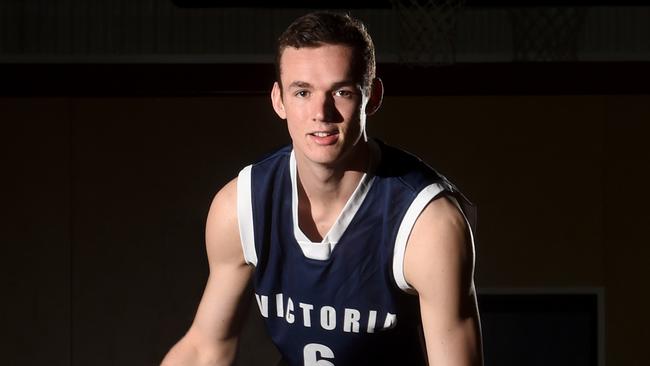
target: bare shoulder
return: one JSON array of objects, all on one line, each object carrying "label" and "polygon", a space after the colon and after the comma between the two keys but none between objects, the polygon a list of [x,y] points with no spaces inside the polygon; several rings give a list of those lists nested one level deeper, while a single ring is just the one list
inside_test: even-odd
[{"label": "bare shoulder", "polygon": [[238,218],[237,211],[237,177],[225,185],[215,196],[211,204],[206,223],[206,247],[211,267],[216,262],[226,262],[235,264],[244,263],[244,259],[239,236]]},{"label": "bare shoulder", "polygon": [[234,178],[221,188],[214,197],[210,208],[210,212],[208,218],[211,219],[210,215],[220,214],[223,215],[230,215],[236,218],[237,192],[237,184],[238,178]]},{"label": "bare shoulder", "polygon": [[405,276],[408,283],[420,292],[426,288],[434,287],[438,280],[450,285],[462,285],[473,270],[474,252],[470,238],[469,229],[464,216],[456,204],[446,197],[442,196],[431,201],[425,208],[417,220],[408,240],[405,256],[404,267]]}]

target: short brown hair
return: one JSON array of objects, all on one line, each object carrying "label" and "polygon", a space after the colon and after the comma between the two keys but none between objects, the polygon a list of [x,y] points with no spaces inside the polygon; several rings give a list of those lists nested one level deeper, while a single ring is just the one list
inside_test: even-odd
[{"label": "short brown hair", "polygon": [[376,68],[374,44],[363,23],[359,20],[345,14],[321,11],[307,14],[295,20],[281,35],[278,40],[275,63],[277,79],[280,83],[281,68],[280,63],[283,51],[288,47],[298,48],[309,47],[318,47],[324,44],[341,45],[349,46],[353,49],[354,57],[354,73],[360,77],[364,90],[368,91],[375,76]]}]

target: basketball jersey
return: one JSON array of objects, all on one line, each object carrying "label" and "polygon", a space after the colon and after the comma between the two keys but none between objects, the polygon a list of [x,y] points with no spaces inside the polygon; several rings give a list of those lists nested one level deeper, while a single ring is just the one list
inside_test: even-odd
[{"label": "basketball jersey", "polygon": [[272,339],[288,364],[292,366],[398,365],[426,365],[426,358],[422,336],[418,298],[404,278],[402,266],[408,237],[419,214],[430,201],[441,194],[445,194],[458,204],[466,218],[474,216],[472,206],[447,180],[414,156],[378,142],[379,162],[373,172],[365,174],[332,227],[320,243],[312,243],[298,226],[298,198],[296,165],[291,146],[283,148],[259,162],[242,169],[238,179],[238,213],[240,234],[246,262],[255,266],[253,279],[256,302]]}]

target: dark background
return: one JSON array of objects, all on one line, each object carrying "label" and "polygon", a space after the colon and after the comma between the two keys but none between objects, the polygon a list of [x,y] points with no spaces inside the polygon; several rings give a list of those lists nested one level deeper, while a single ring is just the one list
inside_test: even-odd
[{"label": "dark background", "polygon": [[[188,34],[196,31],[184,16],[197,16],[205,26],[209,14],[240,16],[249,10],[210,8],[174,8],[169,1],[139,1],[135,7],[67,1],[0,1],[0,118],[2,129],[2,298],[0,310],[5,339],[0,346],[3,365],[156,365],[190,325],[208,273],[203,242],[204,221],[212,196],[243,167],[265,153],[288,142],[283,122],[274,115],[266,93],[274,79],[268,53],[277,34],[259,28],[248,31],[265,35],[248,43],[270,44],[255,62],[256,53],[205,42],[213,34],[241,43],[231,24],[205,30],[205,40],[191,44]],[[479,290],[495,293],[570,293],[595,292],[604,296],[605,363],[644,366],[650,301],[645,288],[650,251],[645,230],[648,220],[650,90],[646,28],[648,7],[594,3],[590,10],[608,19],[591,27],[592,35],[580,38],[596,52],[581,51],[571,60],[491,60],[489,48],[474,57],[459,52],[457,64],[424,68],[396,63],[388,54],[379,55],[378,75],[384,79],[387,93],[382,110],[368,122],[371,135],[414,152],[456,182],[479,207],[478,258],[476,280]],[[242,340],[241,365],[273,364],[276,357],[254,311]],[[636,24],[628,31],[638,35],[639,43],[619,42],[611,29],[625,29],[626,24]],[[250,9],[289,20],[306,9]],[[155,24],[148,36],[141,24]],[[211,49],[210,58],[201,53],[202,48]],[[593,46],[593,39],[603,39],[601,46]],[[279,30],[289,21],[272,25]]]}]

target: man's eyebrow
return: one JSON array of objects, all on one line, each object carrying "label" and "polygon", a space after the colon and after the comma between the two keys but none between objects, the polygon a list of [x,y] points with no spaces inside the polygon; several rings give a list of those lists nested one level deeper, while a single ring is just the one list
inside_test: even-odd
[{"label": "man's eyebrow", "polygon": [[[353,87],[358,85],[358,82],[357,82],[353,80],[343,80],[341,81],[335,82],[332,86],[333,89],[346,86],[353,86]],[[293,81],[290,85],[289,83],[289,88],[304,88],[309,89],[313,88],[311,84],[307,82],[301,81]]]},{"label": "man's eyebrow", "polygon": [[309,88],[313,87],[309,83],[301,81],[293,81],[289,86],[289,88]]},{"label": "man's eyebrow", "polygon": [[358,82],[357,82],[353,80],[342,80],[344,81],[340,81],[333,84],[333,88],[337,88],[347,86],[353,86],[353,87],[358,85]]}]

